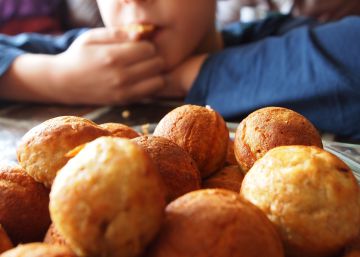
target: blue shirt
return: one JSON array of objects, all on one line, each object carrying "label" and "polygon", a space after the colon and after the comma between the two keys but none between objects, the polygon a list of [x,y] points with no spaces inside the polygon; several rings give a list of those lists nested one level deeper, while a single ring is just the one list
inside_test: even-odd
[{"label": "blue shirt", "polygon": [[233,25],[225,31],[224,35],[226,47],[223,51],[212,55],[205,61],[197,78],[186,99],[188,103],[210,106],[221,113],[227,119],[240,119],[256,109],[267,106],[280,106],[289,108],[300,113],[309,119],[321,132],[328,132],[353,141],[360,141],[360,16],[346,18],[337,22],[325,24],[318,24],[310,20],[295,20],[288,17],[277,17],[249,27],[238,23]]},{"label": "blue shirt", "polygon": [[[256,109],[266,106],[280,106],[292,109],[302,114],[314,123],[318,129],[357,141],[360,140],[360,16],[349,17],[337,22],[321,24],[309,19],[295,19],[288,16],[276,16],[254,24],[246,24],[236,23],[226,28],[223,32],[225,44],[225,49],[208,57],[203,66],[186,99],[188,103],[210,106],[221,113],[227,119],[240,119]],[[0,76],[4,74],[16,56],[26,52],[56,54],[66,50],[70,45],[84,30],[72,30],[61,36],[56,37],[33,34],[24,34],[13,37],[0,35]]]}]

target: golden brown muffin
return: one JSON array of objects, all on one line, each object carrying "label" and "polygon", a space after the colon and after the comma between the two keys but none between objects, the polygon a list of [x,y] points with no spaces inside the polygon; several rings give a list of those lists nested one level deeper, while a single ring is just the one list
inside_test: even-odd
[{"label": "golden brown muffin", "polygon": [[229,133],[225,122],[221,116],[215,111],[210,108],[192,105],[184,105],[173,110],[163,117],[155,129],[154,134],[156,136],[162,136],[174,142],[187,151],[195,161],[203,178],[207,177],[223,166],[226,158],[229,137]]},{"label": "golden brown muffin", "polygon": [[53,223],[52,223],[49,228],[46,234],[44,239],[44,243],[51,244],[62,245],[70,248],[66,242],[64,237],[61,235],[60,235],[58,231],[55,227]]},{"label": "golden brown muffin", "polygon": [[29,243],[31,244],[18,245],[17,247],[5,252],[0,256],[2,257],[76,257],[76,255],[66,247],[58,245],[51,245],[43,243]]},{"label": "golden brown muffin", "polygon": [[188,192],[200,189],[201,177],[195,162],[185,150],[176,144],[166,138],[154,136],[141,136],[132,140],[140,146],[150,155],[163,179],[166,189],[166,200],[169,202]]},{"label": "golden brown muffin", "polygon": [[166,209],[166,219],[159,236],[150,249],[148,256],[155,257],[188,257],[192,256],[201,257],[271,257],[284,256],[283,249],[280,238],[272,224],[258,208],[247,202],[240,199],[239,194],[227,190],[219,189],[209,189],[207,190],[200,190],[191,192],[177,199],[168,205]]},{"label": "golden brown muffin", "polygon": [[202,188],[218,188],[227,189],[238,193],[240,190],[242,182],[244,177],[244,173],[243,173],[238,165],[233,165],[225,167],[218,172],[217,172],[210,177],[204,180],[202,184]]},{"label": "golden brown muffin", "polygon": [[343,257],[360,257],[360,234],[358,234],[355,239],[350,242],[346,247],[344,252]]},{"label": "golden brown muffin", "polygon": [[276,226],[283,240],[287,256],[300,256],[315,257],[332,256],[342,249],[348,242],[356,237],[360,226],[360,214],[359,187],[353,173],[346,164],[337,157],[320,148],[313,146],[281,146],[271,150],[258,160],[246,175],[241,188],[241,195],[261,209]]},{"label": "golden brown muffin", "polygon": [[0,254],[9,249],[13,248],[13,245],[7,234],[0,224]]},{"label": "golden brown muffin", "polygon": [[344,253],[346,254],[342,256],[345,257],[360,257],[360,250],[358,249],[354,249],[356,250],[352,250],[346,253]]},{"label": "golden brown muffin", "polygon": [[140,134],[135,131],[135,130],[128,126],[120,123],[103,123],[105,124],[100,124],[100,128],[101,127],[110,132],[111,136],[126,138],[132,139],[140,136]]},{"label": "golden brown muffin", "polygon": [[236,158],[242,169],[246,172],[250,169],[256,160],[260,158],[269,150],[275,147],[285,145],[312,145],[322,147],[322,143],[320,135],[312,123],[303,116],[298,113],[288,109],[279,107],[266,107],[253,112],[240,123],[235,134],[235,142],[234,149]]},{"label": "golden brown muffin", "polygon": [[228,146],[226,159],[225,164],[226,166],[237,165],[238,165],[235,155],[234,150],[234,141],[230,139],[229,140]]},{"label": "golden brown muffin", "polygon": [[88,142],[98,137],[110,135],[108,131],[100,127],[91,121],[84,118],[72,116],[62,116],[48,120],[33,128],[24,135],[17,150],[17,154],[19,162],[24,169],[37,181],[43,183],[45,186],[50,187],[59,169],[70,159],[64,155],[77,146]]},{"label": "golden brown muffin", "polygon": [[159,230],[162,221],[165,206],[164,193],[165,189],[160,176],[148,154],[135,143],[127,139],[112,137],[101,137],[85,145],[83,149],[62,168],[55,179],[50,195],[50,211],[53,222],[56,228],[76,254],[80,256],[105,256],[109,257],[116,256],[139,256],[146,246],[153,238]]},{"label": "golden brown muffin", "polygon": [[49,200],[49,190],[29,176],[20,166],[16,165],[0,166],[0,222],[14,244],[37,241],[41,241],[45,234],[47,229],[50,224],[50,217],[48,208]]}]

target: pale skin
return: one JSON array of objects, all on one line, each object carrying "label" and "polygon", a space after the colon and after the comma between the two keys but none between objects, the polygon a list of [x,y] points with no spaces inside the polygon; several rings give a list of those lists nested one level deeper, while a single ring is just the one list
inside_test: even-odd
[{"label": "pale skin", "polygon": [[137,42],[129,42],[128,35],[119,30],[100,28],[91,30],[79,37],[73,45],[64,53],[57,55],[44,55],[26,54],[17,58],[1,82],[2,88],[1,93],[3,98],[13,99],[22,101],[55,102],[67,104],[103,104],[126,103],[128,99],[138,99],[158,90],[164,86],[164,79],[161,73],[164,67],[164,61],[157,53],[153,44],[145,41]]}]

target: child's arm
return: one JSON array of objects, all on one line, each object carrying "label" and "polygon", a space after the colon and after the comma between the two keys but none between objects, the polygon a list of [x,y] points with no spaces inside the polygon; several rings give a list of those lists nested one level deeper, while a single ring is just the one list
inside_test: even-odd
[{"label": "child's arm", "polygon": [[150,42],[140,41],[129,41],[128,35],[122,31],[100,28],[87,31],[83,34],[64,52],[56,55],[38,54],[21,54],[14,60],[9,68],[0,78],[0,98],[27,101],[56,102],[70,104],[121,104],[137,100],[152,93],[163,86],[163,79],[160,74],[163,66],[163,60],[157,56],[154,46]]},{"label": "child's arm", "polygon": [[[186,101],[190,103],[202,105],[210,105],[228,119],[233,118],[239,119],[254,110],[264,106],[281,106],[293,109],[301,113],[307,117],[321,130],[354,139],[360,140],[360,78],[359,74],[360,66],[360,50],[359,46],[360,36],[360,17],[352,17],[336,23],[326,24],[315,28],[307,27],[299,28],[279,37],[272,37],[242,46],[229,48],[211,56],[198,64],[201,68],[192,84],[192,87],[188,93]],[[183,74],[190,74],[191,66],[188,71],[182,66]],[[185,83],[182,87],[184,91],[190,86]]]}]

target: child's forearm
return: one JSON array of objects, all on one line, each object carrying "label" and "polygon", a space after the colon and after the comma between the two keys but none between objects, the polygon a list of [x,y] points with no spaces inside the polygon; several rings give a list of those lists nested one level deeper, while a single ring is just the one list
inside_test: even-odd
[{"label": "child's forearm", "polygon": [[56,90],[56,82],[54,78],[54,72],[56,72],[53,67],[53,62],[54,56],[34,54],[26,54],[17,57],[7,72],[0,79],[0,98],[3,99],[20,101],[45,102],[58,102]]}]

